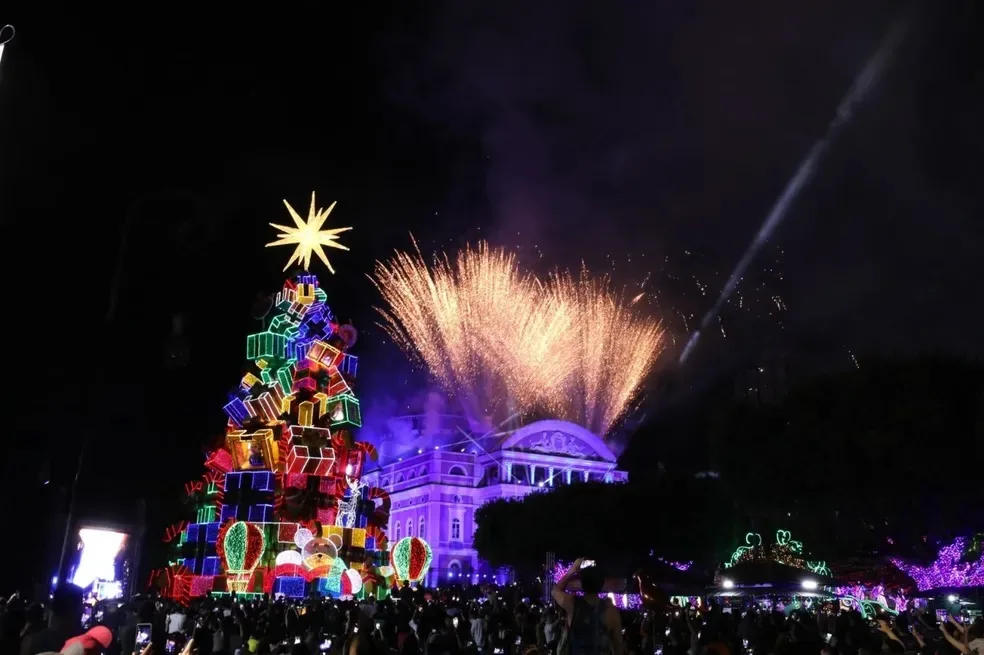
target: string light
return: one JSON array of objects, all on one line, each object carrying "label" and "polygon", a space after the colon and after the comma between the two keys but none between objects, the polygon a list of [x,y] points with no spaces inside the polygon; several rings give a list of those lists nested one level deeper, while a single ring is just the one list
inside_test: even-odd
[{"label": "string light", "polygon": [[[361,424],[361,410],[352,386],[358,359],[345,351],[356,342],[355,328],[337,324],[315,275],[303,274],[285,282],[276,297],[275,314],[264,331],[247,336],[247,372],[239,380],[224,408],[228,418],[224,446],[210,452],[206,460],[207,475],[185,486],[187,500],[194,506],[198,523],[169,531],[174,561],[182,563],[181,568],[172,568],[165,593],[179,599],[218,593],[281,593],[294,596],[319,589],[336,594],[385,596],[389,591],[386,586],[364,585],[362,579],[383,580],[377,570],[390,562],[385,531],[390,503],[384,491],[360,482],[365,459],[376,457],[374,447],[351,436]],[[381,500],[383,511],[377,511],[373,499]]]},{"label": "string light", "polygon": [[808,561],[802,557],[803,545],[800,541],[793,540],[790,532],[785,530],[777,530],[775,539],[775,543],[767,546],[762,545],[762,538],[760,534],[751,532],[746,534],[744,544],[737,547],[729,559],[723,564],[726,569],[741,563],[758,559],[768,559],[786,565],[808,570],[818,575],[830,576],[831,572],[824,561]]},{"label": "string light", "polygon": [[413,582],[418,582],[424,578],[430,565],[433,556],[431,548],[426,541],[418,537],[405,537],[395,544],[391,552],[391,558],[392,566],[399,580]]},{"label": "string light", "polygon": [[910,576],[916,583],[919,591],[923,591],[947,587],[969,587],[984,586],[984,551],[977,560],[963,561],[964,555],[967,549],[967,538],[959,537],[950,544],[941,548],[935,561],[926,567],[908,564],[898,559],[890,560],[895,566]]}]

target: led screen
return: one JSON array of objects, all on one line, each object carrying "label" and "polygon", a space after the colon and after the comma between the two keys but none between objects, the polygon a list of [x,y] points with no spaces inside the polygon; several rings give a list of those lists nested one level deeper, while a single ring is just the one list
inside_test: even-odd
[{"label": "led screen", "polygon": [[86,589],[98,581],[105,582],[112,582],[117,581],[117,572],[116,561],[128,536],[124,533],[105,529],[89,528],[79,529],[80,547],[81,551],[78,564],[72,579],[73,584]]}]

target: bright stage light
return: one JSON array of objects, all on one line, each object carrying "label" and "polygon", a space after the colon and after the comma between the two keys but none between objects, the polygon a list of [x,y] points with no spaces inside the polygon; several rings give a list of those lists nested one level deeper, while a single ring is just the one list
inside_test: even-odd
[{"label": "bright stage light", "polygon": [[723,579],[722,582],[722,587],[725,589],[733,589],[735,585],[735,584],[732,580],[728,579]]},{"label": "bright stage light", "polygon": [[121,550],[127,535],[122,533],[109,530],[84,528],[78,531],[82,544],[82,551],[79,564],[72,581],[76,585],[84,589],[88,587],[96,580],[114,581],[116,577],[115,559]]},{"label": "bright stage light", "polygon": [[817,581],[813,580],[803,580],[801,585],[804,590],[812,591],[818,589],[819,585]]},{"label": "bright stage light", "polygon": [[8,24],[0,28],[0,63],[2,63],[3,55],[5,44],[11,41],[15,35],[15,28],[11,25]]}]

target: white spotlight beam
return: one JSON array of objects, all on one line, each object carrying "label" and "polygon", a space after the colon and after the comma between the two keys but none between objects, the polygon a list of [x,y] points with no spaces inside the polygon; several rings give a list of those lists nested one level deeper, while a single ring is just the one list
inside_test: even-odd
[{"label": "white spotlight beam", "polygon": [[16,33],[15,29],[12,25],[8,24],[0,28],[0,64],[2,64],[3,56],[5,45],[13,39]]}]

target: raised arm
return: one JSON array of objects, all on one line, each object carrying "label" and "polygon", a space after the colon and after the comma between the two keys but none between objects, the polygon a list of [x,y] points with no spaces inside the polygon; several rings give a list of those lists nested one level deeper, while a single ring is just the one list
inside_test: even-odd
[{"label": "raised arm", "polygon": [[941,623],[940,630],[947,641],[961,653],[968,655],[970,652],[969,646],[961,640],[954,638],[948,631],[945,623]]},{"label": "raised arm", "polygon": [[556,581],[551,591],[551,595],[555,601],[562,608],[571,616],[573,612],[573,597],[566,592],[566,588],[572,578],[576,576],[581,567],[584,558],[578,558],[561,579]]},{"label": "raised arm", "polygon": [[611,644],[612,655],[623,655],[624,651],[622,628],[619,610],[612,604],[608,602],[604,616],[604,621],[608,631],[609,640]]}]

